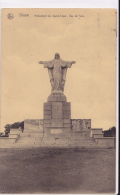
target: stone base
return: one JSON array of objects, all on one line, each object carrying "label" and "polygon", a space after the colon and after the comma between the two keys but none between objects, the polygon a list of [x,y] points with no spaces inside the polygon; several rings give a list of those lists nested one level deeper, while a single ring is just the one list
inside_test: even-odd
[{"label": "stone base", "polygon": [[66,96],[62,93],[51,93],[49,97],[48,98],[48,102],[46,103],[44,103],[44,119],[43,124],[44,132],[49,134],[50,135],[63,133],[63,129],[67,128],[71,129],[71,107],[70,102],[66,102]]},{"label": "stone base", "polygon": [[47,101],[49,102],[53,102],[53,101],[57,102],[61,102],[65,101],[66,103],[67,99],[66,97],[62,92],[60,93],[51,93],[48,97]]},{"label": "stone base", "polygon": [[[21,131],[17,138],[16,135],[17,133],[13,135],[10,132],[9,137],[1,137],[0,140],[0,147],[3,148],[17,148],[21,147],[22,148],[41,147],[68,147],[72,148],[70,147],[77,148],[75,147],[84,148],[115,148],[115,138],[113,137],[103,137],[102,128],[97,128],[89,130],[73,130],[72,128],[68,128],[63,126],[64,127],[47,127],[43,129],[43,131],[38,130],[34,129],[35,130],[29,129],[24,129],[23,134]],[[70,122],[71,120],[72,119],[67,120],[65,119],[62,121],[66,122]],[[20,131],[17,129],[13,131],[15,132]],[[100,134],[100,129],[101,129],[101,133]],[[91,137],[89,136],[92,135]]]}]

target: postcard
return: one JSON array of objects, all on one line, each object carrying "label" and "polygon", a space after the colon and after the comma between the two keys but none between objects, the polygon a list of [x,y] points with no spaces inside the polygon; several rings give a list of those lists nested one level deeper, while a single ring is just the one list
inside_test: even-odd
[{"label": "postcard", "polygon": [[116,88],[117,46],[117,9],[83,8],[4,8],[1,11],[1,61],[2,65],[1,78],[1,115],[0,154],[1,158],[0,173],[0,193],[4,194],[56,194],[114,194],[116,191]]}]

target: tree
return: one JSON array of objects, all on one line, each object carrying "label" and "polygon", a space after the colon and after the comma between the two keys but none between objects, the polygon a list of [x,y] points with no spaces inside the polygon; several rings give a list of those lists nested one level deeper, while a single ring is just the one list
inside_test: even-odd
[{"label": "tree", "polygon": [[104,137],[116,137],[116,127],[114,126],[110,128],[108,129],[110,130],[103,131],[104,135]]}]

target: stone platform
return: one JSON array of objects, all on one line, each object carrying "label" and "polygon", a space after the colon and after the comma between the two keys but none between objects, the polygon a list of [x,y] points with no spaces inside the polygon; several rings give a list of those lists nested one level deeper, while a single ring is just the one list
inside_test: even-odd
[{"label": "stone platform", "polygon": [[49,137],[49,134],[38,130],[33,130],[25,129],[19,136],[18,138],[0,138],[0,144],[1,148],[25,148],[44,147],[59,147],[64,148],[62,147],[69,148],[83,148],[81,149],[89,148],[93,149],[98,148],[115,148],[115,138],[113,137],[99,137],[99,133],[98,135],[98,137],[97,137],[93,135],[91,137],[91,130],[85,130],[81,131],[79,130],[73,131],[75,130],[66,129],[66,132],[58,134],[51,134]]},{"label": "stone platform", "polygon": [[[53,103],[54,106],[54,102],[50,101],[52,102],[48,102],[50,105],[49,107],[51,108],[49,113],[50,119],[26,119],[24,122],[24,131],[21,131],[21,129],[11,129],[10,132],[9,137],[0,137],[0,147],[3,148],[23,148],[44,147],[60,147],[73,148],[71,147],[77,148],[75,147],[82,148],[92,148],[90,149],[99,148],[115,148],[115,138],[113,137],[103,137],[103,129],[101,128],[91,128],[91,119],[70,119],[61,118],[61,121],[60,126],[57,126],[52,123],[52,103]],[[69,103],[70,102],[66,102],[62,101],[62,115],[64,112],[64,107],[65,103]],[[70,103],[67,107],[70,112]],[[59,122],[59,118],[53,118],[54,119],[58,120]],[[58,111],[59,113],[59,108]]]}]

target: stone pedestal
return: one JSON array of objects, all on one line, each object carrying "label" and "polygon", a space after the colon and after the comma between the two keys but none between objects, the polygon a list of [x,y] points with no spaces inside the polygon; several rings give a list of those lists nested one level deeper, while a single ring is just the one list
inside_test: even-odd
[{"label": "stone pedestal", "polygon": [[67,130],[68,128],[71,129],[71,107],[70,102],[67,102],[66,96],[62,93],[51,93],[49,97],[48,98],[48,102],[46,103],[44,103],[44,132],[46,132],[48,134],[60,134]]}]

